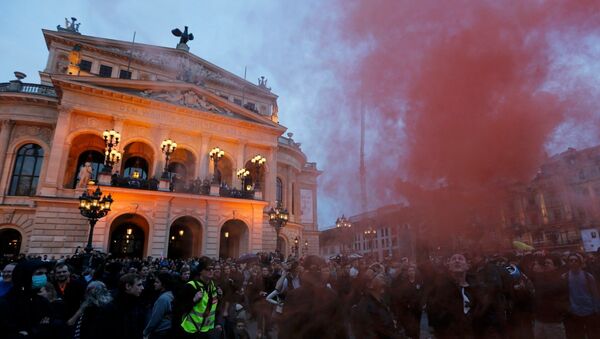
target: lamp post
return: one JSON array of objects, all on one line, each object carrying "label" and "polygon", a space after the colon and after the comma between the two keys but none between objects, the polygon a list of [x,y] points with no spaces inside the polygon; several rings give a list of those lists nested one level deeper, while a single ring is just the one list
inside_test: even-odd
[{"label": "lamp post", "polygon": [[224,151],[219,148],[220,147],[214,147],[209,153],[209,157],[213,160],[214,164],[213,183],[215,184],[219,184],[217,175],[218,167],[218,162],[224,155]]},{"label": "lamp post", "polygon": [[82,195],[79,198],[80,203],[79,208],[81,215],[88,219],[90,228],[87,244],[84,251],[89,255],[93,249],[92,244],[92,240],[94,227],[98,220],[106,216],[111,209],[111,206],[113,202],[112,196],[110,194],[102,196],[103,194],[99,187],[96,187],[95,191],[89,190],[84,191]]},{"label": "lamp post", "polygon": [[118,145],[120,141],[121,137],[120,133],[116,131],[111,129],[112,130],[105,130],[103,133],[103,137],[105,144],[105,152],[104,171],[111,174],[113,165],[121,159],[121,154],[115,149]]},{"label": "lamp post", "polygon": [[165,163],[164,170],[162,176],[162,178],[168,179],[169,178],[168,167],[171,154],[175,151],[177,147],[177,143],[170,139],[165,139],[161,144],[161,149],[162,151],[165,155]]},{"label": "lamp post", "polygon": [[266,162],[266,158],[259,154],[258,154],[251,159],[251,163],[254,164],[256,172],[255,187],[254,185],[256,191],[260,190],[260,169]]},{"label": "lamp post", "polygon": [[[336,228],[340,230],[341,231],[344,237],[348,237],[348,235],[352,226],[352,225],[348,219],[347,220],[343,214],[342,216],[336,219]],[[345,245],[344,247],[343,245],[343,251],[344,249]]]},{"label": "lamp post", "polygon": [[374,248],[373,244],[373,240],[376,238],[377,234],[376,229],[374,229],[371,227],[369,227],[369,228],[363,231],[364,236],[366,240],[368,240],[369,247],[370,247],[371,255],[372,257]]},{"label": "lamp post", "polygon": [[305,240],[303,249],[303,253],[304,255],[308,253],[308,240]]},{"label": "lamp post", "polygon": [[241,168],[243,169],[239,169],[236,174],[239,179],[240,179],[241,183],[241,190],[244,191],[245,189],[244,185],[245,179],[250,173],[246,168]]},{"label": "lamp post", "polygon": [[279,202],[275,208],[271,208],[268,212],[270,225],[275,228],[276,234],[277,236],[276,241],[276,245],[279,240],[279,235],[282,228],[286,225],[289,218],[289,214],[287,209],[283,208]]}]

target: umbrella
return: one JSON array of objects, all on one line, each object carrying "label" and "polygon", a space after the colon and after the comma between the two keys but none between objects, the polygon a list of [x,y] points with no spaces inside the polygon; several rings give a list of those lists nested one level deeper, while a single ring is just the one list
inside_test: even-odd
[{"label": "umbrella", "polygon": [[364,258],[363,257],[361,254],[357,253],[352,253],[348,255],[348,259],[352,259],[352,260]]},{"label": "umbrella", "polygon": [[258,262],[259,260],[259,258],[257,254],[248,253],[241,256],[237,259],[236,258],[236,263],[243,263]]},{"label": "umbrella", "polygon": [[530,250],[534,250],[534,247],[523,242],[519,241],[513,241],[513,247],[516,249],[525,251]]}]

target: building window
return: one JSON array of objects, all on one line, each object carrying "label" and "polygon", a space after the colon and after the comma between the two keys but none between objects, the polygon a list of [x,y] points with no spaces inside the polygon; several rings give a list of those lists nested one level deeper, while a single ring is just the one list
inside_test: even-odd
[{"label": "building window", "polygon": [[283,184],[281,179],[280,178],[276,178],[276,198],[277,202],[283,205]]},{"label": "building window", "polygon": [[35,194],[43,160],[44,152],[40,145],[34,144],[27,144],[18,149],[9,191],[9,195],[20,196],[31,196]]},{"label": "building window", "polygon": [[101,65],[100,67],[99,76],[102,77],[111,77],[112,75],[112,67],[104,65]]},{"label": "building window", "polygon": [[219,96],[224,99],[227,100],[229,100],[229,97],[226,95],[220,94]]},{"label": "building window", "polygon": [[131,79],[132,73],[131,71],[124,70],[120,70],[119,78],[122,79]]},{"label": "building window", "polygon": [[242,104],[242,100],[238,98],[234,98],[234,103],[241,106]]},{"label": "building window", "polygon": [[595,232],[591,232],[591,237],[593,238],[597,238],[597,233]]},{"label": "building window", "polygon": [[81,153],[78,159],[76,176],[75,176],[73,184],[73,188],[77,187],[77,184],[79,180],[79,170],[86,162],[90,162],[92,165],[92,173],[91,180],[97,180],[97,175],[103,170],[104,166],[104,158],[105,158],[104,154],[98,151],[86,151]]},{"label": "building window", "polygon": [[90,72],[91,72],[92,64],[92,62],[88,60],[81,60],[79,66],[81,71]]}]

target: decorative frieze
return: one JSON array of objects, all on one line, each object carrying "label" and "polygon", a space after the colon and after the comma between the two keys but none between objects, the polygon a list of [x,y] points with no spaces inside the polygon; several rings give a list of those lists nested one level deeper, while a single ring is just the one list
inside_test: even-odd
[{"label": "decorative frieze", "polygon": [[52,133],[52,128],[44,126],[24,125],[17,125],[13,128],[12,135],[12,139],[13,141],[23,137],[33,137],[40,140],[44,141],[47,145],[51,145]]}]

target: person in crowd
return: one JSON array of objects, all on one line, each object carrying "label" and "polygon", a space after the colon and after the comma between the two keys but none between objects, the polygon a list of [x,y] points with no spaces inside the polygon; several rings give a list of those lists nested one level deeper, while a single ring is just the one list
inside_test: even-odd
[{"label": "person in crowd", "polygon": [[583,338],[592,338],[598,335],[599,327],[596,315],[599,310],[600,304],[600,299],[595,279],[591,273],[583,270],[583,259],[581,255],[574,253],[568,256],[568,263],[569,271],[561,276],[567,281],[569,297],[569,314],[565,322],[565,328],[568,339]]},{"label": "person in crowd", "polygon": [[289,290],[286,296],[284,310],[279,326],[279,337],[286,338],[346,338],[347,336],[341,305],[337,301],[337,294],[326,286],[326,281],[323,280],[321,269],[322,264],[319,259],[310,255],[305,261],[306,270],[303,275],[303,283],[298,288]]},{"label": "person in crowd", "polygon": [[447,272],[441,272],[434,282],[427,300],[427,310],[429,317],[430,324],[434,329],[436,338],[470,338],[474,336],[474,318],[477,317],[479,309],[479,288],[471,279],[467,279],[467,272],[470,268],[466,258],[463,254],[458,253],[451,256],[447,264]]},{"label": "person in crowd", "polygon": [[69,325],[73,325],[73,339],[95,339],[114,338],[116,334],[114,324],[118,319],[115,318],[116,311],[112,303],[113,298],[103,282],[99,281],[91,281],[86,288],[82,304],[74,316],[69,319]]},{"label": "person in crowd", "polygon": [[72,269],[65,263],[58,263],[54,268],[54,287],[57,293],[57,297],[64,301],[66,313],[65,321],[67,321],[69,317],[73,316],[78,309],[83,299],[85,291],[86,283],[80,279],[75,277],[71,273]]},{"label": "person in crowd", "polygon": [[143,333],[144,339],[166,339],[170,337],[170,335],[172,324],[172,304],[174,297],[172,290],[173,286],[173,281],[172,276],[168,273],[159,273],[154,282],[154,289],[160,293],[160,295],[153,305],[151,315],[145,328]]},{"label": "person in crowd", "polygon": [[9,292],[13,285],[12,279],[12,275],[15,267],[16,267],[16,263],[9,263],[4,266],[4,267],[1,272],[2,279],[0,282],[0,297],[4,296]]},{"label": "person in crowd", "polygon": [[532,338],[534,334],[533,331],[533,307],[534,285],[527,275],[524,274],[518,266],[518,261],[513,260],[506,269],[509,274],[509,278],[506,284],[507,288],[508,309],[507,320],[508,331],[511,338]]},{"label": "person in crowd", "polygon": [[387,288],[385,273],[376,267],[371,267],[365,271],[366,285],[366,290],[357,305],[353,306],[351,312],[351,320],[353,334],[357,338],[400,338],[404,337],[404,330],[400,328],[394,319],[392,312],[385,299],[385,295]]},{"label": "person in crowd", "polygon": [[120,277],[118,289],[114,292],[113,301],[115,309],[115,317],[116,319],[115,326],[117,334],[117,338],[128,339],[142,339],[142,335],[145,324],[146,312],[140,297],[144,288],[142,277],[135,273],[127,273]]},{"label": "person in crowd", "polygon": [[534,338],[538,339],[547,338],[551,338],[562,339],[566,338],[565,329],[563,321],[568,308],[568,291],[566,283],[561,277],[557,268],[558,258],[546,257],[545,258],[540,256],[533,259],[531,263],[532,279],[534,286],[533,311],[534,321]]},{"label": "person in crowd", "polygon": [[420,324],[425,295],[424,293],[425,289],[422,280],[417,275],[417,270],[415,265],[409,265],[406,271],[406,276],[397,275],[392,282],[390,290],[391,308],[395,315],[396,322],[403,325],[405,330],[406,335],[410,338],[419,338],[420,334]]},{"label": "person in crowd", "polygon": [[213,269],[210,258],[203,257],[198,260],[196,267],[192,268],[191,280],[185,284],[176,296],[174,302],[174,320],[178,326],[174,326],[175,332],[174,337],[185,338],[210,338],[214,331],[217,306],[219,302],[217,288],[212,280],[213,276]]},{"label": "person in crowd", "polygon": [[47,272],[48,274],[48,264],[38,259],[21,261],[15,268],[12,277],[13,285],[12,289],[2,298],[0,298],[0,333],[2,337],[7,339],[22,338],[47,338],[49,333],[53,332],[50,325],[52,315],[49,301],[38,294],[39,290],[48,283]]}]

